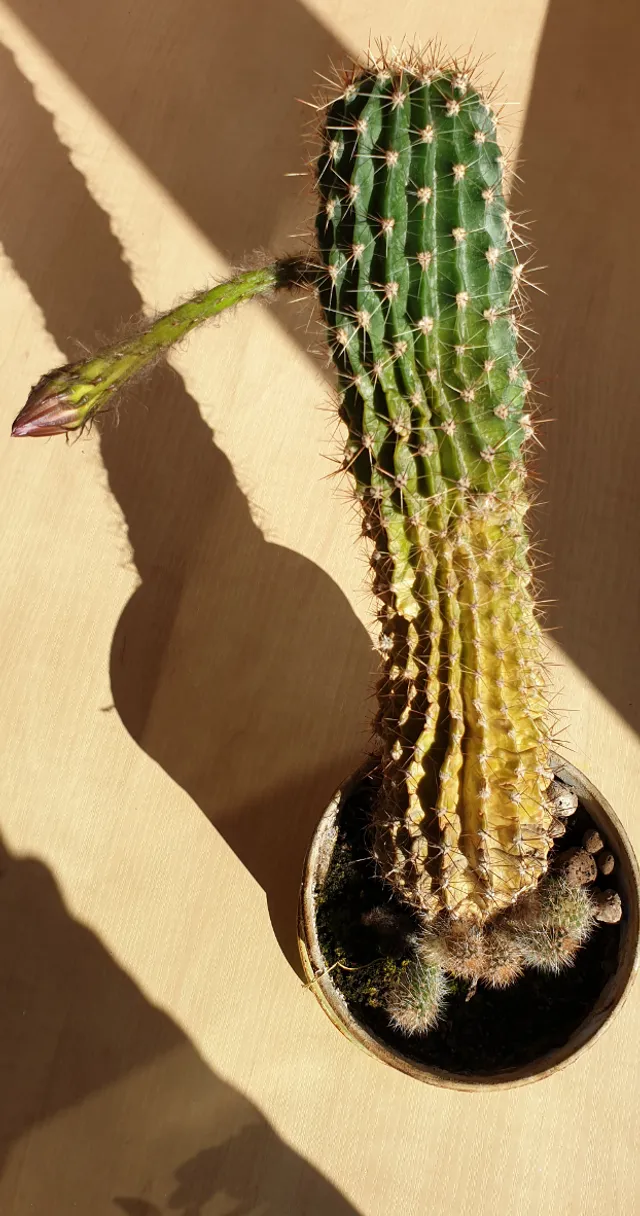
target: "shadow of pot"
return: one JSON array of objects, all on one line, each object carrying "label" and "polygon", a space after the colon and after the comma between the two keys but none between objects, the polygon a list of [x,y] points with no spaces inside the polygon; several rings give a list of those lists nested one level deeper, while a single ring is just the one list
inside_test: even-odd
[{"label": "shadow of pot", "polygon": [[[617,953],[611,974],[605,979],[590,1008],[562,1043],[519,1065],[482,1071],[458,1071],[422,1060],[406,1038],[406,1048],[398,1048],[396,1033],[386,1041],[384,1034],[370,1027],[353,1012],[333,979],[319,941],[316,916],[317,896],[329,870],[343,809],[350,798],[377,767],[377,759],[372,757],[344,783],[331,800],[318,825],[306,859],[299,903],[298,931],[300,954],[309,986],[332,1023],[351,1041],[379,1060],[421,1081],[444,1087],[467,1090],[506,1088],[529,1083],[557,1072],[591,1046],[607,1026],[627,995],[640,963],[639,930],[639,903],[640,871],[626,832],[607,801],[579,770],[555,755],[551,760],[557,777],[577,794],[579,802],[616,857],[616,886],[621,898],[624,911],[622,923],[614,927],[618,933]],[[573,970],[581,966],[579,958]]]}]

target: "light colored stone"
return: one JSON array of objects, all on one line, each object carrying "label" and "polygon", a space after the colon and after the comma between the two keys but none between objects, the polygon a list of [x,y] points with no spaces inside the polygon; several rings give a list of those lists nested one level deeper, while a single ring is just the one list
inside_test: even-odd
[{"label": "light colored stone", "polygon": [[622,907],[620,897],[617,892],[609,889],[604,891],[595,891],[593,897],[593,901],[596,912],[596,920],[602,923],[614,924],[619,922],[622,917]]}]

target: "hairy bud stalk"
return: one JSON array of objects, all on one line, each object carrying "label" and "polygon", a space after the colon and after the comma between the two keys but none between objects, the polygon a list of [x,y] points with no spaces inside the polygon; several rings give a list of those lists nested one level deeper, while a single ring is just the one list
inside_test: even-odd
[{"label": "hairy bud stalk", "polygon": [[384,668],[380,684],[378,731],[383,743],[383,786],[377,809],[374,851],[384,876],[405,900],[434,916],[441,911],[484,922],[536,884],[546,867],[551,813],[543,796],[552,776],[548,766],[549,730],[541,660],[542,641],[530,591],[523,447],[531,429],[524,407],[529,384],[518,354],[513,304],[519,278],[510,218],[502,193],[502,163],[492,112],[460,72],[388,64],[359,70],[326,112],[323,150],[318,162],[318,237],[326,272],[320,291],[342,394],[340,412],[349,432],[344,464],[353,475],[373,548],[374,587],[380,603]]},{"label": "hairy bud stalk", "polygon": [[204,321],[237,304],[281,287],[289,287],[304,282],[305,265],[297,259],[284,259],[261,269],[247,271],[196,296],[156,319],[135,335],[82,361],[61,367],[45,375],[32,390],[26,404],[12,425],[13,436],[47,436],[75,431],[85,426],[125,385],[159,359],[165,356],[174,345]]}]

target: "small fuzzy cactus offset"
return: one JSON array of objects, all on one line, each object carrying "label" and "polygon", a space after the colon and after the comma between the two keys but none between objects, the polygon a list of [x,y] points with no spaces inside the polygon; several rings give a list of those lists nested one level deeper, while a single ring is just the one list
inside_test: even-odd
[{"label": "small fuzzy cactus offset", "polygon": [[326,274],[320,290],[341,392],[340,413],[349,430],[345,459],[363,508],[365,533],[371,538],[384,661],[377,729],[383,744],[383,785],[376,812],[374,852],[384,876],[402,898],[433,917],[440,912],[482,924],[537,884],[546,869],[552,814],[544,794],[552,778],[548,758],[550,727],[525,523],[524,447],[532,429],[525,403],[530,386],[518,349],[518,289],[521,273],[502,187],[503,165],[492,111],[461,68],[385,61],[355,71],[325,113],[323,148],[318,164],[318,238]]}]

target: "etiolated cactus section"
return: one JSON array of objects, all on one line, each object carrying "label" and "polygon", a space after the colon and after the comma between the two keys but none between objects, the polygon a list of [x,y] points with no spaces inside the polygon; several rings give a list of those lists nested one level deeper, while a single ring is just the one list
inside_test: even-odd
[{"label": "etiolated cactus section", "polygon": [[340,414],[348,429],[345,459],[362,506],[379,606],[383,663],[376,728],[383,745],[383,782],[375,817],[374,853],[382,874],[404,900],[433,918],[443,911],[482,923],[513,903],[545,873],[552,815],[544,794],[552,776],[548,762],[549,716],[525,522],[524,447],[533,430],[525,400],[531,387],[517,347],[520,272],[510,215],[502,191],[503,163],[492,110],[461,68],[414,62],[383,62],[355,71],[325,113],[323,148],[316,168],[320,200],[316,226],[325,273],[320,292],[340,387]]}]

